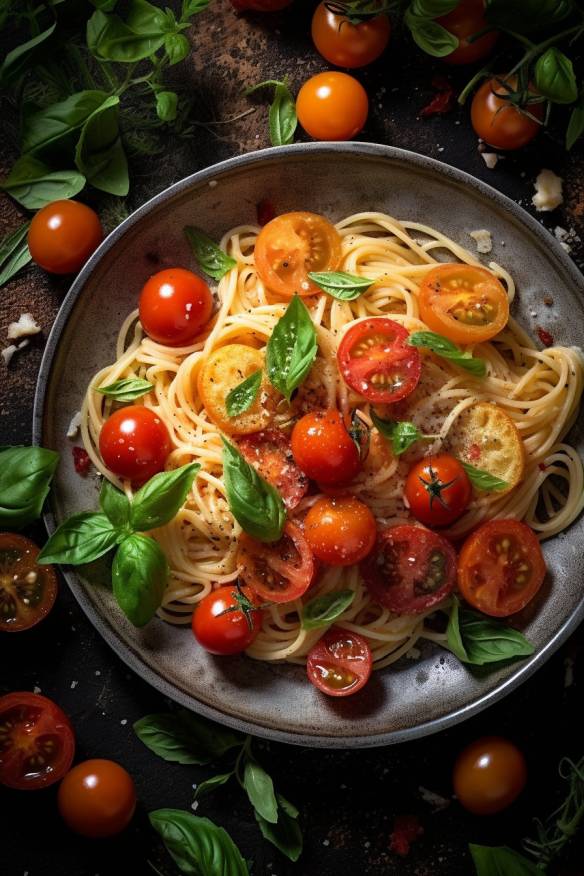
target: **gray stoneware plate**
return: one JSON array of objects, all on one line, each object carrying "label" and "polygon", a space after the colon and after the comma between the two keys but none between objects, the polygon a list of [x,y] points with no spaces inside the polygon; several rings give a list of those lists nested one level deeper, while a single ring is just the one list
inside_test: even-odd
[{"label": "gray stoneware plate", "polygon": [[[196,269],[182,232],[184,224],[201,225],[215,240],[229,227],[256,220],[256,202],[267,196],[281,212],[301,209],[322,213],[333,219],[361,210],[381,210],[403,219],[421,220],[440,228],[467,247],[475,247],[467,232],[485,227],[493,232],[493,259],[510,268],[520,290],[514,312],[532,332],[536,322],[550,329],[559,344],[584,346],[584,311],[581,275],[551,235],[509,199],[465,173],[420,155],[380,145],[348,143],[299,145],[265,150],[232,159],[183,179],[145,204],[110,234],[78,276],[62,306],[49,338],[40,372],[34,412],[34,440],[63,454],[46,519],[49,531],[70,514],[98,506],[96,479],[81,480],[74,472],[67,426],[80,406],[89,377],[113,358],[115,339],[123,318],[135,307],[142,284],[158,268],[177,264]],[[272,665],[243,658],[214,658],[194,646],[191,630],[172,627],[156,619],[140,631],[126,622],[105,585],[106,569],[98,566],[65,573],[68,583],[92,623],[121,658],[156,689],[194,711],[244,731],[279,740],[311,746],[347,748],[389,744],[439,731],[472,715],[509,693],[539,668],[576,627],[584,615],[581,595],[583,526],[581,519],[564,535],[545,543],[550,582],[533,615],[524,620],[524,630],[537,649],[531,658],[478,680],[449,653],[427,645],[418,661],[404,659],[395,667],[378,673],[359,696],[338,700],[321,695],[307,680],[303,668],[289,665]],[[554,308],[542,306],[542,294],[552,293]],[[584,433],[581,422],[576,440],[582,454]]]}]

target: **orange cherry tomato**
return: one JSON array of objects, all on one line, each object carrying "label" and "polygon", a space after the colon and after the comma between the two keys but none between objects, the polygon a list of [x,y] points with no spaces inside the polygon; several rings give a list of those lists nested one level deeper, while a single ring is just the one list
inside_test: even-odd
[{"label": "orange cherry tomato", "polygon": [[287,299],[292,298],[295,293],[303,297],[317,294],[323,291],[308,278],[308,272],[334,271],[341,260],[341,238],[333,225],[320,215],[304,211],[297,211],[278,216],[263,227],[256,241],[254,255],[256,267],[261,280],[269,290]]},{"label": "orange cherry tomato", "polygon": [[33,260],[46,271],[56,274],[76,273],[85,263],[101,242],[103,238],[103,230],[98,216],[95,211],[80,202],[69,200],[58,200],[39,210],[32,219],[28,234],[28,244]]},{"label": "orange cherry tomato", "polygon": [[53,567],[46,565],[37,565],[36,560],[40,551],[36,544],[27,538],[13,533],[0,533],[0,632],[16,632],[28,629],[36,625],[50,612],[54,604],[58,590],[57,577]]},{"label": "orange cherry tomato", "polygon": [[307,541],[298,525],[289,521],[285,525],[282,536],[278,542],[268,544],[257,541],[245,533],[240,536],[237,564],[240,569],[240,579],[263,600],[279,603],[286,603],[301,597],[312,583],[314,572],[314,559]]},{"label": "orange cherry tomato", "polygon": [[527,769],[525,759],[521,751],[510,741],[501,737],[492,736],[481,738],[470,744],[461,752],[456,761],[453,772],[453,783],[455,794],[464,808],[477,815],[490,815],[501,811],[511,805],[523,790],[527,779]]},{"label": "orange cherry tomato", "polygon": [[291,448],[295,462],[306,475],[324,485],[333,486],[343,486],[349,483],[361,469],[361,457],[360,452],[348,431],[342,416],[338,410],[333,409],[326,411],[317,411],[306,414],[295,424],[291,437]]},{"label": "orange cherry tomato", "polygon": [[[516,77],[499,76],[487,80],[474,95],[471,106],[471,122],[477,136],[494,148],[505,150],[515,150],[527,145],[537,134],[542,126],[543,114],[543,103],[531,103],[522,111],[505,98],[509,91],[517,88]],[[507,89],[501,81],[509,83]],[[528,117],[527,112],[534,118]]]},{"label": "orange cherry tomato", "polygon": [[90,838],[98,838],[114,836],[126,828],[134,815],[136,804],[136,793],[134,783],[128,772],[116,762],[104,759],[90,759],[75,766],[64,778],[59,788],[57,797],[59,812],[69,828],[77,833]]},{"label": "orange cherry tomato", "polygon": [[140,320],[147,335],[158,343],[173,346],[181,346],[191,344],[209,320],[213,309],[213,299],[208,285],[196,274],[182,268],[170,268],[156,273],[146,282],[140,294],[139,309]]},{"label": "orange cherry tomato", "polygon": [[128,479],[136,483],[142,483],[163,470],[166,459],[171,450],[171,443],[169,434],[165,424],[155,412],[141,405],[133,405],[122,408],[111,415],[102,427],[99,438],[99,448],[103,460],[108,469],[120,477]]},{"label": "orange cherry tomato", "polygon": [[307,659],[307,672],[309,680],[321,691],[327,695],[336,697],[352,695],[361,689],[367,682],[372,672],[372,657],[371,650],[366,640],[357,634],[334,626],[326,632],[309,653]]},{"label": "orange cherry tomato", "polygon": [[242,596],[255,606],[256,597],[249,588],[243,588],[239,591],[235,584],[220,587],[207,595],[195,608],[192,620],[192,631],[199,644],[209,652],[218,655],[229,655],[243,652],[254,641],[260,631],[263,613],[260,609],[243,612],[237,597]]},{"label": "orange cherry tomato", "polygon": [[458,587],[465,600],[480,611],[495,617],[505,617],[521,610],[532,600],[539,590],[545,577],[546,565],[539,541],[528,525],[516,520],[495,519],[482,524],[465,541],[459,555],[458,566]]},{"label": "orange cherry tomato", "polygon": [[306,132],[316,140],[342,141],[354,138],[364,127],[368,114],[368,99],[364,87],[353,77],[342,72],[331,71],[318,74],[307,80],[301,88],[297,96],[296,109],[299,122]]},{"label": "orange cherry tomato", "polygon": [[358,23],[352,23],[347,16],[333,12],[327,6],[327,2],[320,2],[313,16],[311,29],[313,41],[316,49],[327,61],[338,66],[348,68],[358,68],[370,64],[380,56],[386,47],[390,37],[391,27],[389,19],[386,14],[366,18]]},{"label": "orange cherry tomato", "polygon": [[453,65],[460,65],[477,62],[491,55],[499,36],[498,31],[492,30],[475,40],[469,41],[472,36],[482,31],[489,26],[485,16],[485,5],[484,0],[462,0],[455,8],[447,14],[436,19],[436,22],[459,39],[459,47],[441,60]]},{"label": "orange cherry tomato", "polygon": [[448,525],[458,519],[466,509],[472,496],[472,489],[468,476],[459,461],[446,453],[424,458],[412,466],[407,476],[404,493],[412,515],[418,520],[428,526],[436,527]]},{"label": "orange cherry tomato", "polygon": [[305,537],[314,555],[319,559],[331,565],[345,566],[357,563],[367,556],[375,544],[376,534],[375,518],[366,504],[351,496],[335,498],[324,498],[319,500],[312,506],[305,519]]},{"label": "orange cherry tomato", "polygon": [[486,341],[492,338],[505,327],[509,316],[508,296],[501,282],[490,271],[467,264],[453,263],[441,265],[431,270],[425,277],[421,285],[419,295],[420,316],[432,331],[442,334],[456,343],[471,344]]}]

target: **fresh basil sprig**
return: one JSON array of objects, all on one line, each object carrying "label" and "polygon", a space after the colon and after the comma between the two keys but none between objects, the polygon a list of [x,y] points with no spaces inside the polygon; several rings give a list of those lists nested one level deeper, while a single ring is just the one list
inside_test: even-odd
[{"label": "fresh basil sprig", "polygon": [[289,402],[293,392],[304,380],[311,368],[318,351],[316,330],[305,305],[299,296],[295,295],[290,302],[284,314],[277,322],[267,344],[266,353],[266,366],[268,377],[272,384]]},{"label": "fresh basil sprig", "polygon": [[302,608],[301,625],[303,629],[315,629],[327,626],[334,622],[352,603],[355,596],[355,591],[348,589],[329,593],[313,598]]},{"label": "fresh basil sprig", "polygon": [[11,447],[0,450],[0,528],[20,529],[40,517],[43,505],[59,460],[59,453],[40,447]]},{"label": "fresh basil sprig", "polygon": [[149,817],[152,826],[162,838],[167,850],[182,873],[194,876],[249,876],[248,867],[239,850],[227,832],[206,818],[196,816],[183,810],[169,809],[160,809],[150,812]]},{"label": "fresh basil sprig", "polygon": [[28,245],[27,236],[30,222],[26,222],[7,235],[0,242],[0,286],[4,285],[10,279],[15,275],[32,260]]},{"label": "fresh basil sprig", "polygon": [[534,76],[536,90],[542,95],[555,103],[562,104],[570,104],[578,99],[578,86],[572,62],[566,55],[555,46],[550,46],[538,59],[535,65]]},{"label": "fresh basil sprig", "polygon": [[469,844],[469,848],[476,871],[476,876],[543,876],[544,872],[531,861],[509,847],[491,847]]},{"label": "fresh basil sprig", "polygon": [[200,267],[207,275],[218,281],[237,264],[236,260],[224,252],[208,235],[196,228],[191,226],[185,226],[184,232]]},{"label": "fresh basil sprig", "polygon": [[452,53],[459,45],[458,38],[433,19],[447,14],[458,5],[459,0],[414,0],[405,11],[404,22],[409,29],[414,40],[419,47],[428,54],[434,57],[444,57]]},{"label": "fresh basil sprig", "polygon": [[269,127],[270,141],[273,147],[292,143],[297,126],[297,118],[295,102],[285,81],[273,80],[268,80],[245,89],[244,94],[248,96],[258,90],[267,87],[274,87],[274,96],[269,111]]},{"label": "fresh basil sprig", "polygon": [[458,346],[442,335],[429,331],[419,331],[411,334],[408,339],[409,344],[417,348],[425,348],[469,372],[474,376],[481,377],[486,376],[486,364],[484,360],[474,357],[470,353],[462,351]]},{"label": "fresh basil sprig", "polygon": [[198,463],[189,463],[177,469],[156,474],[140,488],[133,498],[130,517],[130,523],[134,531],[144,531],[163,526],[172,520],[184,503],[200,467]]},{"label": "fresh basil sprig", "polygon": [[153,539],[139,533],[133,533],[123,539],[114,557],[112,568],[113,595],[127,618],[137,627],[143,626],[153,617],[161,603],[167,585],[169,570],[167,559],[159,544]]},{"label": "fresh basil sprig", "polygon": [[154,385],[144,379],[138,378],[122,378],[104,387],[97,388],[97,392],[112,398],[116,401],[121,402],[131,402],[145,395],[153,389]]},{"label": "fresh basil sprig", "polygon": [[254,809],[263,821],[273,824],[278,821],[278,807],[272,779],[259,763],[251,757],[247,757],[244,765],[243,776],[243,786]]},{"label": "fresh basil sprig", "polygon": [[337,300],[346,301],[354,300],[358,298],[372,286],[375,281],[367,278],[361,277],[344,272],[309,272],[308,277],[325,292]]},{"label": "fresh basil sprig", "polygon": [[255,401],[261,385],[262,379],[262,369],[256,371],[245,379],[228,393],[225,403],[228,417],[235,417],[247,411]]},{"label": "fresh basil sprig", "polygon": [[37,210],[58,199],[68,199],[79,193],[84,187],[86,183],[85,175],[76,170],[57,170],[53,171],[43,162],[31,155],[23,155],[13,166],[8,176],[0,184],[0,189],[4,190],[23,206],[30,210]]},{"label": "fresh basil sprig", "polygon": [[140,740],[155,754],[167,761],[184,764],[199,765],[206,765],[226,754],[231,749],[241,747],[245,738],[234,731],[209,721],[185,710],[174,712],[150,714],[139,720],[133,725],[133,729]]},{"label": "fresh basil sprig", "polygon": [[499,664],[503,661],[530,656],[534,651],[534,646],[518,631],[500,622],[461,607],[459,601],[454,597],[447,628],[447,647],[464,663],[479,666],[494,663]]},{"label": "fresh basil sprig", "polygon": [[438,436],[432,435],[427,435],[423,433],[416,427],[414,423],[407,421],[394,421],[384,420],[377,415],[372,409],[370,413],[373,424],[383,436],[391,442],[392,451],[395,456],[399,456],[409,449],[416,441],[423,440],[432,440]]},{"label": "fresh basil sprig", "polygon": [[473,486],[477,489],[485,492],[492,491],[499,491],[506,490],[509,486],[508,482],[495,476],[484,470],[479,469],[466,462],[460,462]]},{"label": "fresh basil sprig", "polygon": [[223,437],[223,449],[224,480],[228,502],[232,513],[245,532],[261,542],[275,542],[281,537],[286,519],[286,510],[281,497],[275,488],[261,477],[253,466],[247,462],[235,447]]}]

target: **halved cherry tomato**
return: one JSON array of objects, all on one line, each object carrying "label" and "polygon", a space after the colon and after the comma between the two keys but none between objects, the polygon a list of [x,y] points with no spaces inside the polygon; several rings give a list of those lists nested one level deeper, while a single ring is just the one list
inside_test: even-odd
[{"label": "halved cherry tomato", "polygon": [[320,215],[304,211],[281,214],[266,224],[260,232],[256,241],[254,253],[255,264],[261,280],[269,290],[287,299],[292,298],[295,293],[304,297],[322,292],[307,276],[309,272],[333,271],[341,260],[341,239],[334,226],[326,219]]},{"label": "halved cherry tomato", "polygon": [[261,475],[277,489],[288,511],[295,508],[307,492],[309,484],[308,479],[295,462],[293,457],[289,438],[279,429],[269,429],[249,435],[238,442],[239,450],[247,461],[252,464]]},{"label": "halved cherry tomato", "polygon": [[472,488],[469,478],[460,462],[448,454],[442,454],[424,458],[412,466],[406,480],[404,495],[413,516],[418,520],[428,526],[446,526],[458,519],[466,509],[472,497]]},{"label": "halved cherry tomato", "polygon": [[478,402],[468,407],[457,417],[448,434],[446,449],[460,460],[486,472],[506,482],[507,488],[497,491],[499,496],[512,489],[522,480],[525,466],[525,448],[520,434],[512,419],[499,405],[487,402]]},{"label": "halved cherry tomato", "polygon": [[[343,141],[352,139],[361,131],[367,120],[369,105],[367,94],[362,85],[353,77],[344,73],[333,71],[328,71],[316,75],[307,80],[299,91],[296,102],[298,120],[304,130],[315,140]],[[313,270],[323,270],[321,267]]]},{"label": "halved cherry tomato", "polygon": [[52,566],[37,565],[36,559],[40,551],[36,544],[25,537],[11,533],[0,533],[0,631],[13,632],[29,629],[41,621],[51,610],[55,601],[58,587],[56,574]]},{"label": "halved cherry tomato", "polygon": [[[211,592],[195,608],[192,620],[192,630],[199,644],[212,654],[221,655],[235,654],[244,651],[255,639],[260,631],[263,614],[261,610],[248,607],[257,604],[257,599],[249,588],[238,588],[234,584],[223,586]],[[246,609],[242,607],[245,603]]]},{"label": "halved cherry tomato", "polygon": [[522,752],[511,742],[505,738],[492,736],[480,738],[466,747],[460,754],[455,763],[453,773],[453,784],[455,793],[462,806],[469,811],[478,815],[490,815],[502,811],[512,804],[522,791],[527,781],[527,766]]},{"label": "halved cherry tomato", "polygon": [[266,544],[255,540],[245,533],[240,536],[237,564],[240,569],[240,578],[247,585],[262,599],[277,603],[287,603],[302,596],[306,591],[312,582],[314,571],[314,562],[311,550],[299,526],[289,521],[285,525],[282,536],[278,542],[271,544]]},{"label": "halved cherry tomato", "polygon": [[456,575],[456,555],[453,547],[443,536],[418,526],[404,524],[386,528],[378,533],[376,547],[360,565],[362,576],[373,600],[398,615],[423,613],[444,600],[454,588]]},{"label": "halved cherry tomato", "polygon": [[393,403],[405,398],[416,388],[421,375],[421,359],[417,350],[406,343],[410,333],[398,323],[388,318],[374,317],[359,321],[346,332],[339,346],[337,357],[340,371],[347,385],[370,401],[381,403]]},{"label": "halved cherry tomato", "polygon": [[498,30],[490,30],[477,39],[470,42],[470,38],[486,29],[489,25],[485,17],[485,5],[484,0],[461,0],[455,8],[447,14],[436,19],[437,23],[459,39],[459,47],[441,59],[449,64],[458,65],[473,63],[491,55],[499,36]]},{"label": "halved cherry tomato", "polygon": [[331,565],[347,566],[360,562],[371,550],[375,544],[376,530],[375,518],[367,506],[362,502],[351,496],[335,498],[324,498],[319,500],[312,506],[305,519],[305,537],[315,556],[322,561]]},{"label": "halved cherry tomato", "polygon": [[313,41],[316,49],[327,61],[338,66],[348,68],[359,68],[372,63],[381,55],[389,41],[391,29],[390,21],[386,14],[366,18],[355,24],[346,16],[330,10],[326,1],[318,4],[313,16],[311,29]]},{"label": "halved cherry tomato", "polygon": [[546,565],[538,539],[528,525],[516,520],[495,519],[482,524],[468,537],[460,552],[458,564],[458,587],[464,599],[477,609],[491,616],[505,617],[521,610],[532,600],[542,585],[546,571]]},{"label": "halved cherry tomato", "polygon": [[128,479],[136,483],[142,483],[164,469],[165,462],[171,450],[171,440],[165,424],[155,412],[141,405],[133,405],[122,408],[111,415],[102,427],[99,438],[99,449],[104,462],[108,469],[120,477]]},{"label": "halved cherry tomato", "polygon": [[213,309],[213,299],[208,284],[195,274],[182,268],[169,268],[156,273],[145,283],[140,294],[139,309],[140,320],[147,335],[158,343],[173,346],[181,346],[191,344],[209,320]]},{"label": "halved cherry tomato", "polygon": [[307,672],[309,680],[323,693],[335,697],[346,696],[356,693],[366,684],[372,672],[372,654],[367,641],[357,634],[337,627],[333,627],[326,632],[309,653],[307,659]]},{"label": "halved cherry tomato", "polygon": [[361,459],[359,450],[348,432],[342,416],[338,410],[333,409],[326,411],[316,411],[305,415],[295,424],[291,437],[291,448],[296,463],[308,477],[316,480],[323,485],[342,486],[350,482],[361,469]]},{"label": "halved cherry tomato", "polygon": [[516,150],[528,144],[537,134],[541,128],[544,114],[543,103],[531,103],[520,109],[505,97],[517,87],[516,77],[499,76],[487,80],[474,95],[471,106],[471,123],[478,137],[494,148],[505,150]]},{"label": "halved cherry tomato", "polygon": [[103,230],[97,213],[82,203],[70,200],[57,200],[40,209],[33,217],[28,233],[28,245],[33,260],[46,271],[56,274],[68,274],[77,272],[84,264],[103,240]]},{"label": "halved cherry tomato", "polygon": [[58,806],[60,814],[70,829],[81,835],[92,838],[98,838],[114,836],[126,828],[134,815],[136,804],[136,790],[132,778],[124,768],[114,761],[103,759],[91,759],[77,765],[66,774],[58,790]]},{"label": "halved cherry tomato", "polygon": [[465,264],[454,263],[441,265],[431,270],[424,279],[420,287],[419,296],[420,317],[431,330],[444,335],[456,343],[471,344],[487,341],[499,333],[506,326],[509,316],[508,296],[501,282],[489,271],[483,268]]},{"label": "halved cherry tomato", "polygon": [[55,703],[46,697],[25,691],[10,693],[0,698],[0,783],[12,788],[22,790],[36,790],[59,781],[69,769],[73,760],[75,748],[75,739],[69,719]]}]

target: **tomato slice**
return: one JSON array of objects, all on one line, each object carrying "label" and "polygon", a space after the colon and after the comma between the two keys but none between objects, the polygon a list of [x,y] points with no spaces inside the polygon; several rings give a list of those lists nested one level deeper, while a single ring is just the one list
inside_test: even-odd
[{"label": "tomato slice", "polygon": [[521,610],[532,600],[542,585],[547,570],[540,544],[535,534],[526,524],[516,520],[495,519],[484,523],[467,538],[460,552],[458,566],[458,586],[464,599],[474,607],[488,615],[496,617],[505,617]]},{"label": "tomato slice", "polygon": [[279,429],[269,429],[247,436],[238,442],[239,449],[246,460],[253,465],[262,476],[277,489],[288,511],[295,508],[307,492],[309,484],[309,480],[296,463],[293,457],[289,438]]},{"label": "tomato slice", "polygon": [[398,615],[422,613],[441,602],[454,589],[456,574],[456,555],[453,547],[442,535],[408,523],[387,528],[378,533],[376,547],[360,565],[360,570],[366,585],[373,600]]},{"label": "tomato slice", "polygon": [[286,603],[301,597],[306,591],[312,582],[314,570],[314,562],[311,550],[300,528],[292,522],[287,522],[280,540],[273,544],[266,544],[255,540],[245,533],[240,536],[237,564],[240,568],[240,578],[247,585],[263,600],[278,603]]},{"label": "tomato slice", "polygon": [[10,533],[0,533],[0,630],[9,632],[29,629],[41,621],[52,610],[58,590],[57,577],[53,567],[44,565],[37,565],[36,560],[40,550],[34,542],[22,536]]},{"label": "tomato slice", "polygon": [[483,268],[465,264],[454,263],[441,265],[428,272],[421,285],[419,295],[420,316],[431,330],[444,335],[456,343],[471,344],[490,340],[506,326],[509,316],[509,300],[504,286],[491,272]]},{"label": "tomato slice", "polygon": [[265,225],[258,236],[255,246],[255,262],[258,273],[265,286],[273,292],[287,299],[297,294],[303,297],[318,294],[323,291],[308,278],[308,272],[330,271],[335,270],[341,259],[341,238],[333,225],[321,215],[299,211],[280,215]]},{"label": "tomato slice", "polygon": [[370,401],[380,403],[394,403],[406,397],[417,387],[421,372],[421,359],[417,350],[407,344],[408,331],[390,318],[374,317],[360,321],[347,331],[342,340],[338,350],[337,357],[340,371],[347,385]]},{"label": "tomato slice", "polygon": [[12,692],[0,698],[0,783],[12,788],[22,790],[35,790],[52,784],[60,780],[70,768],[74,757],[75,739],[69,719],[55,703],[46,697],[28,692]]},{"label": "tomato slice", "polygon": [[355,633],[332,626],[322,637],[307,655],[307,672],[309,680],[323,693],[336,697],[352,695],[361,689],[367,682],[372,672],[372,654],[367,641]]}]

